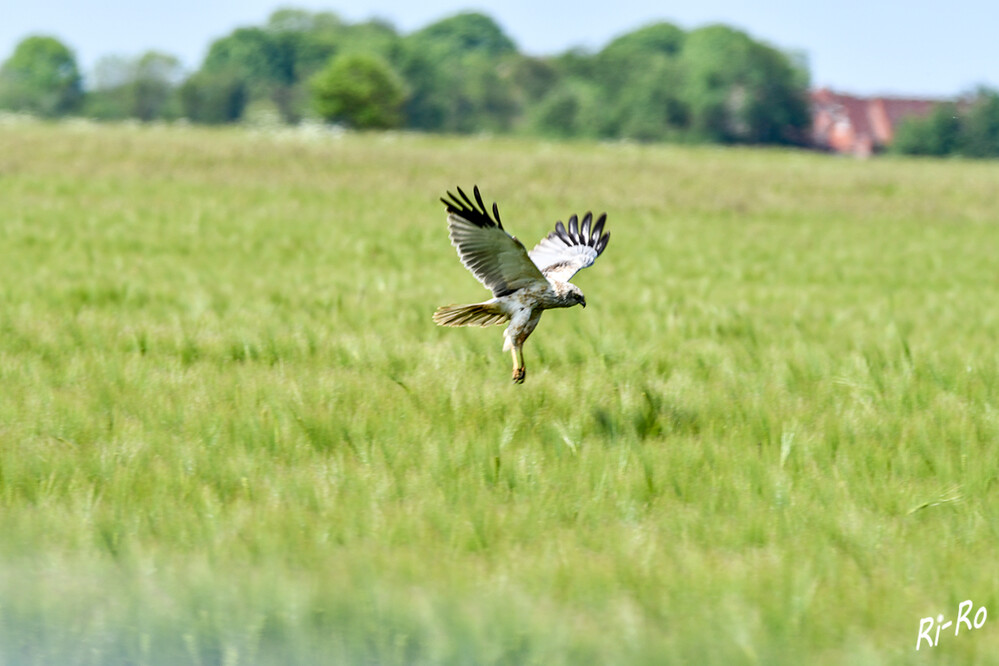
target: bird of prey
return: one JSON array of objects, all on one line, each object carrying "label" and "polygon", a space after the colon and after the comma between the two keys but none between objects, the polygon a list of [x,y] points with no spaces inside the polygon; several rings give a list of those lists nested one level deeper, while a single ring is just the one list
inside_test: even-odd
[{"label": "bird of prey", "polygon": [[591,265],[606,247],[611,234],[603,232],[607,214],[603,214],[593,223],[593,215],[587,211],[581,222],[572,214],[567,227],[561,222],[529,252],[520,241],[503,230],[497,205],[493,203],[491,217],[476,185],[473,190],[474,202],[458,187],[458,197],[450,192],[441,201],[446,205],[449,236],[464,266],[486,287],[492,291],[493,298],[477,304],[441,306],[433,315],[434,322],[442,326],[487,326],[510,321],[504,333],[504,351],[511,351],[513,358],[513,382],[524,383],[526,372],[522,349],[526,340],[536,327],[544,310],[586,304],[583,293],[568,280],[578,271]]}]

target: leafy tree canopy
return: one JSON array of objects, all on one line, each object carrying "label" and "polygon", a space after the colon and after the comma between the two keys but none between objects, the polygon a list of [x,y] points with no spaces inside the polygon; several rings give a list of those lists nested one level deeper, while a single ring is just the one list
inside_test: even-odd
[{"label": "leafy tree canopy", "polygon": [[684,72],[683,95],[692,120],[692,130],[702,138],[713,141],[762,143],[767,142],[790,143],[800,142],[810,119],[803,75],[796,70],[791,58],[767,45],[753,40],[744,32],[723,25],[714,25],[688,32],[680,57]]},{"label": "leafy tree canopy", "polygon": [[677,55],[682,49],[686,33],[680,28],[668,22],[657,22],[643,27],[618,37],[611,41],[600,53],[602,57],[625,56],[647,56],[658,53],[662,55],[671,56]]},{"label": "leafy tree canopy", "polygon": [[405,95],[402,81],[386,62],[372,55],[360,54],[344,54],[333,59],[327,68],[320,71],[311,81],[315,109],[324,119],[342,122],[359,129],[381,129],[397,127],[402,123],[402,107]]},{"label": "leafy tree canopy", "polygon": [[209,124],[216,124],[234,122],[240,118],[249,100],[245,84],[230,72],[210,72],[200,71],[188,78],[179,89],[180,101],[185,116],[193,121]]},{"label": "leafy tree canopy", "polygon": [[[403,36],[385,21],[348,22],[335,13],[284,7],[272,13],[262,25],[239,28],[213,42],[201,67],[179,85],[179,66],[169,55],[151,53],[138,58],[108,58],[100,61],[84,111],[93,117],[154,119],[183,115],[197,122],[232,122],[250,116],[295,122],[311,113],[358,127],[402,127],[441,132],[520,132],[558,136],[755,143],[799,143],[810,121],[807,99],[808,74],[804,61],[751,38],[746,33],[720,24],[687,31],[667,22],[652,23],[617,37],[599,51],[573,50],[550,57],[525,56],[492,18],[479,12],[458,13]],[[71,53],[56,42],[27,55],[18,51],[0,72],[0,105],[53,115],[74,111],[82,92]],[[988,145],[995,132],[988,100],[962,124],[962,137],[977,136],[974,145]],[[24,61],[49,62],[48,70],[69,74],[58,86],[36,74],[46,67],[22,66]]]},{"label": "leafy tree canopy", "polygon": [[370,21],[351,25],[332,12],[311,12],[299,9],[280,9],[273,13],[263,27],[240,28],[212,43],[200,72],[213,75],[225,74],[238,80],[244,88],[249,102],[265,100],[277,108],[286,121],[295,121],[307,112],[309,92],[307,84],[308,79],[327,64],[332,57],[345,53],[369,53],[391,61],[394,56],[400,39],[392,26],[382,21]]},{"label": "leafy tree canopy", "polygon": [[81,78],[74,55],[70,49],[56,38],[45,36],[31,36],[21,41],[11,56],[0,68],[0,107],[51,117],[71,112],[78,107],[82,98]]},{"label": "leafy tree canopy", "polygon": [[479,13],[462,13],[439,21],[409,35],[402,39],[397,60],[399,68],[410,87],[410,95],[406,110],[407,122],[414,128],[446,132],[506,131],[511,128],[520,106],[512,71],[519,56],[514,43],[491,18]]},{"label": "leafy tree canopy", "polygon": [[459,55],[474,52],[493,57],[514,54],[517,50],[515,44],[490,17],[480,13],[470,12],[455,15],[432,24],[410,35],[407,40],[412,43],[428,49],[435,53],[450,55]]},{"label": "leafy tree canopy", "polygon": [[271,32],[284,33],[288,32],[295,33],[301,33],[318,31],[343,29],[348,25],[336,14],[332,12],[322,12],[314,13],[306,10],[293,8],[283,8],[275,11],[270,15],[265,28]]},{"label": "leafy tree canopy", "polygon": [[175,117],[179,111],[174,105],[174,92],[183,79],[183,70],[179,60],[171,55],[155,51],[149,51],[137,57],[105,56],[96,65],[93,78],[93,90],[87,95],[84,110],[88,116],[103,119],[135,118],[146,121],[167,117]]},{"label": "leafy tree canopy", "polygon": [[903,120],[896,132],[892,146],[894,152],[905,154],[935,156],[958,155],[975,158],[999,158],[999,91],[986,88],[981,88],[968,98],[958,103],[949,102],[938,104],[929,115],[922,117],[911,117]]},{"label": "leafy tree canopy", "polygon": [[294,52],[281,40],[275,39],[271,33],[261,28],[239,28],[231,34],[212,43],[201,70],[207,73],[226,72],[253,86],[271,84],[288,84],[294,81]]},{"label": "leafy tree canopy", "polygon": [[964,113],[960,114],[960,143],[959,152],[963,155],[970,157],[999,157],[999,91],[983,88],[977,92]]}]

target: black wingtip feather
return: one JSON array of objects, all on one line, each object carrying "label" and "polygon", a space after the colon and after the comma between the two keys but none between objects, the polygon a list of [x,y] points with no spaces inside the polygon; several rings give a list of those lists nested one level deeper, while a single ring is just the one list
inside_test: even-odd
[{"label": "black wingtip feather", "polygon": [[480,227],[491,227],[495,226],[503,229],[500,219],[497,203],[493,202],[492,209],[495,219],[490,218],[488,210],[485,205],[477,185],[473,185],[473,194],[475,198],[475,202],[459,187],[457,187],[458,196],[449,191],[445,192],[451,201],[442,197],[441,201],[445,204],[447,212],[457,214]]},{"label": "black wingtip feather", "polygon": [[603,228],[605,224],[606,220],[606,213],[602,213],[599,217],[591,232],[591,237],[595,239],[599,239],[602,234]]},{"label": "black wingtip feather", "polygon": [[560,219],[555,224],[555,229],[548,233],[547,240],[557,240],[569,247],[576,246],[585,246],[593,248],[599,257],[609,242],[610,232],[603,232],[607,217],[607,213],[601,213],[594,225],[592,212],[587,212],[580,223],[577,215],[572,215],[568,221],[568,229]]},{"label": "black wingtip feather", "polygon": [[610,236],[610,232],[606,232],[598,241],[595,247],[598,256],[603,252],[609,241]]},{"label": "black wingtip feather", "polygon": [[571,239],[568,235],[566,230],[561,220],[556,222],[556,228],[554,233],[562,240],[567,243],[571,245]]},{"label": "black wingtip feather", "polygon": [[486,207],[481,196],[479,189],[477,185],[473,185],[473,191],[475,199],[478,204],[479,210],[486,211]]},{"label": "black wingtip feather", "polygon": [[578,217],[574,214],[569,218],[568,225],[568,232],[571,239],[573,243],[579,244],[580,240],[578,226]]},{"label": "black wingtip feather", "polygon": [[[469,208],[473,210],[477,210],[473,202],[463,190],[459,186],[457,189],[460,195]],[[475,193],[478,197],[478,191],[477,186],[473,186],[475,187]]]}]

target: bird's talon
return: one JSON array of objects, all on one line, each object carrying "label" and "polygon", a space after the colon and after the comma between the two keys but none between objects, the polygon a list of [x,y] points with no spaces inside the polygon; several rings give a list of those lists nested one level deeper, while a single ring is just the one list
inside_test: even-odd
[{"label": "bird's talon", "polygon": [[526,376],[526,368],[521,368],[514,371],[512,379],[514,383],[520,384],[524,383]]}]

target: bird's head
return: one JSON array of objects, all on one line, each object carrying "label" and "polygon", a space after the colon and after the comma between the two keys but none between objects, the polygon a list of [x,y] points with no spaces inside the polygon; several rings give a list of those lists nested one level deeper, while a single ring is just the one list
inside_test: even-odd
[{"label": "bird's head", "polygon": [[585,296],[579,288],[574,285],[571,285],[570,298],[573,302],[582,305],[585,309],[586,303]]}]

